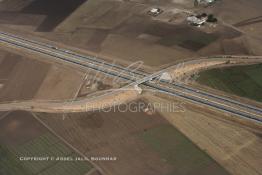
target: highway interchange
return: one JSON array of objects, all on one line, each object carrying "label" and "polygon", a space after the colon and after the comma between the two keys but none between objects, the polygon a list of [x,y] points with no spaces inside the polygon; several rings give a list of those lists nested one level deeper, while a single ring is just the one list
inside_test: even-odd
[{"label": "highway interchange", "polygon": [[171,83],[163,80],[158,81],[157,79],[166,71],[162,70],[153,74],[150,74],[140,70],[131,71],[125,67],[109,63],[94,57],[84,55],[71,51],[40,42],[26,39],[26,38],[3,32],[0,32],[0,42],[6,45],[24,50],[24,51],[36,53],[51,57],[59,61],[61,61],[76,65],[96,71],[98,71],[108,76],[115,77],[125,80],[129,81],[131,84],[128,85],[139,85],[143,89],[149,89],[158,92],[165,93],[169,95],[175,96],[190,102],[215,109],[241,118],[247,120],[260,124],[262,123],[262,109],[258,107],[247,104],[225,97],[216,95],[202,90],[196,89],[188,85],[175,82]]}]

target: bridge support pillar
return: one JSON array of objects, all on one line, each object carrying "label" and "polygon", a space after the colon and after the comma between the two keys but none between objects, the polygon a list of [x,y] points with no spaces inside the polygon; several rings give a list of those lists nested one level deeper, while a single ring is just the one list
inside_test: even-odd
[{"label": "bridge support pillar", "polygon": [[139,93],[137,94],[142,94],[142,88],[139,87],[138,84],[134,86],[135,90]]},{"label": "bridge support pillar", "polygon": [[171,81],[172,81],[172,77],[171,76],[168,72],[164,72],[160,77],[160,80]]}]

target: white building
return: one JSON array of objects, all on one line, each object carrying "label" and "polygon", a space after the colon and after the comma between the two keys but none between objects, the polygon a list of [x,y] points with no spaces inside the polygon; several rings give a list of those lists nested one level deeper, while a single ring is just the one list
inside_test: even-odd
[{"label": "white building", "polygon": [[189,24],[197,26],[201,26],[202,25],[207,21],[207,17],[200,17],[194,16],[191,16],[187,17],[187,22],[188,20]]},{"label": "white building", "polygon": [[195,4],[196,6],[201,5],[207,5],[211,4],[215,2],[215,0],[195,0]]},{"label": "white building", "polygon": [[153,16],[157,16],[164,11],[159,8],[153,8],[149,10],[148,13],[149,15]]}]

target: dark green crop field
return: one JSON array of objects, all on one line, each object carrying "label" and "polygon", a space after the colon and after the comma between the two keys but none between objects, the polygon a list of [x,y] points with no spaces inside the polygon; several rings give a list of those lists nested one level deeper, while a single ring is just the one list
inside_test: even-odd
[{"label": "dark green crop field", "polygon": [[51,156],[60,157],[65,157],[69,156],[73,158],[78,156],[74,153],[61,142],[51,134],[47,133],[22,145],[11,147],[9,146],[7,147],[0,144],[0,174],[9,175],[50,175],[54,174],[61,175],[71,174],[78,175],[83,175],[93,168],[89,163],[81,161],[82,162],[74,161],[20,161],[18,157],[47,157]]},{"label": "dark green crop field", "polygon": [[141,136],[145,143],[149,145],[150,149],[156,151],[160,156],[162,161],[164,161],[174,167],[173,172],[167,175],[211,175],[209,174],[216,175],[230,175],[227,171],[213,160],[207,153],[200,149],[192,142],[181,133],[177,129],[172,126],[167,124],[168,125],[162,125],[158,127],[150,129],[144,132]]},{"label": "dark green crop field", "polygon": [[262,64],[256,64],[258,65],[240,66],[233,67],[227,68],[218,68],[201,72],[200,77],[196,80],[200,83],[216,89],[220,90],[240,96],[252,99],[257,101],[262,102]]},{"label": "dark green crop field", "polygon": [[[79,156],[72,150],[40,124],[35,120],[31,114],[26,112],[20,111],[15,111],[7,114],[7,116],[1,120],[0,125],[0,175],[72,175],[83,175],[89,172],[93,167],[89,162],[76,160]],[[38,157],[51,158],[46,160],[23,160],[29,157]],[[63,159],[69,157],[69,160]],[[50,159],[54,156],[54,160]]]}]

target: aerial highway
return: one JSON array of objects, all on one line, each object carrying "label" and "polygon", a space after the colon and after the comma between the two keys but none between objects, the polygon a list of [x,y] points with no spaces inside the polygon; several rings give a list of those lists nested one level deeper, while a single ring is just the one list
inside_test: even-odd
[{"label": "aerial highway", "polygon": [[176,82],[168,82],[163,80],[157,81],[157,79],[167,70],[162,70],[158,72],[151,74],[145,72],[140,70],[131,71],[123,66],[119,65],[112,64],[100,59],[88,56],[64,49],[40,42],[31,40],[18,36],[4,32],[0,32],[0,41],[2,44],[24,50],[28,52],[32,52],[43,55],[48,56],[57,60],[73,64],[80,66],[84,68],[88,68],[93,70],[98,71],[108,76],[121,78],[130,82],[128,86],[139,85],[143,89],[148,89],[159,92],[165,93],[169,95],[175,96],[194,103],[205,106],[240,117],[240,118],[253,121],[260,124],[262,123],[262,112],[261,108],[247,104],[225,97],[220,96],[206,92],[202,90],[196,89],[188,85]]}]

